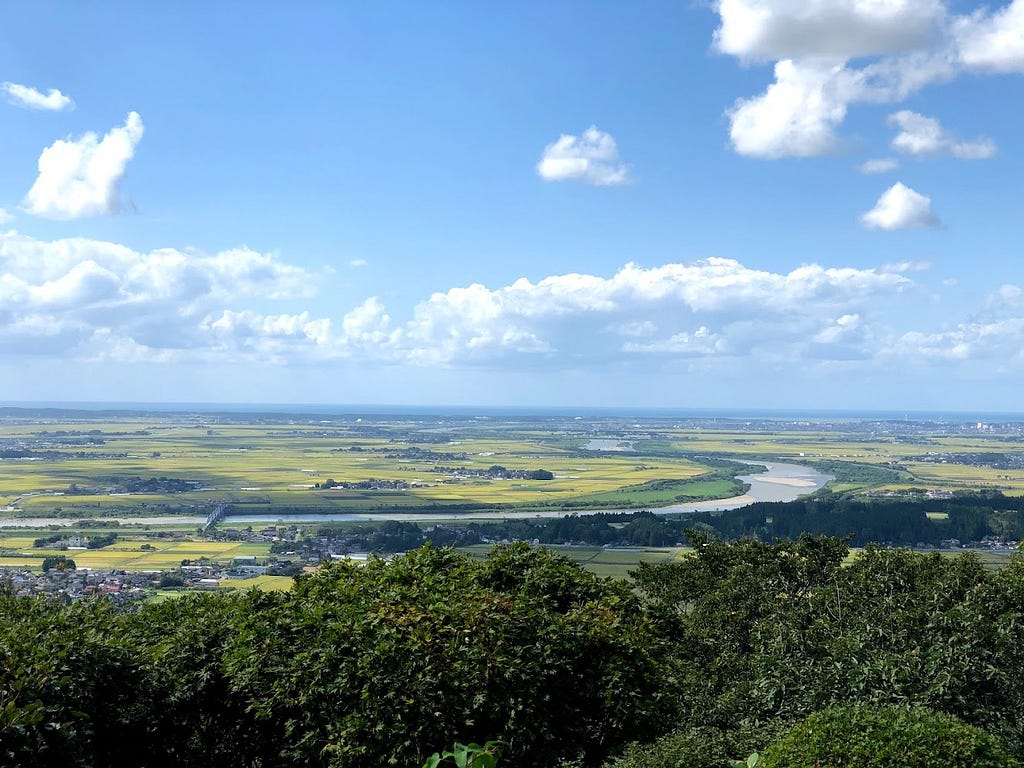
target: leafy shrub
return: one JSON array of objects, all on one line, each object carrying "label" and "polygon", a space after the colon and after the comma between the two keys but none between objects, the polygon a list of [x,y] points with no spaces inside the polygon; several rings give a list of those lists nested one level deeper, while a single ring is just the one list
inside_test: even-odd
[{"label": "leafy shrub", "polygon": [[924,709],[893,706],[878,707],[860,704],[838,707],[813,714],[769,747],[764,757],[763,768],[908,768],[1008,768],[1019,764],[1006,752],[995,737],[954,717]]},{"label": "leafy shrub", "polygon": [[591,767],[631,739],[654,737],[670,719],[674,698],[668,645],[627,584],[601,580],[559,555],[522,544],[495,549],[483,563],[449,550],[423,548],[391,561],[372,559],[363,567],[339,562],[300,580],[273,610],[253,611],[240,625],[226,660],[235,700],[246,701],[257,729],[268,736],[281,756],[296,764],[327,764],[352,768],[422,762],[437,744],[494,736],[508,743],[503,757],[510,763],[542,767],[577,758]]},{"label": "leafy shrub", "polygon": [[449,760],[457,768],[496,768],[503,744],[501,742],[489,741],[482,746],[476,743],[466,744],[456,742],[453,749],[443,753],[435,753],[428,758],[423,768],[436,768],[447,765]]},{"label": "leafy shrub", "polygon": [[621,757],[606,764],[606,768],[725,768],[734,757],[748,755],[772,739],[772,731],[750,728],[731,730],[709,727],[693,727],[675,731],[649,744],[637,743],[630,746]]}]

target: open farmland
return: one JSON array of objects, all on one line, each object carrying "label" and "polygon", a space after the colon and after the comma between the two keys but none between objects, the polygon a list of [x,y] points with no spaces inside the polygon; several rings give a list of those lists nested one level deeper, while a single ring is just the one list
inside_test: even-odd
[{"label": "open farmland", "polygon": [[492,417],[293,415],[282,413],[115,413],[9,409],[0,410],[0,519],[148,519],[180,515],[197,522],[222,504],[235,514],[440,512],[493,514],[511,510],[549,512],[612,508],[658,507],[684,501],[736,496],[744,489],[734,476],[750,470],[733,462],[782,461],[816,466],[835,477],[831,489],[840,492],[989,489],[1024,494],[1024,440],[1021,423],[990,424],[902,420],[576,417],[567,415]]},{"label": "open farmland", "polygon": [[[250,512],[291,510],[362,511],[449,507],[467,510],[530,506],[555,507],[572,500],[617,492],[616,504],[666,503],[687,492],[683,486],[664,498],[652,497],[645,485],[654,482],[699,480],[710,468],[686,456],[643,457],[630,453],[606,453],[575,450],[555,442],[556,430],[543,434],[511,428],[478,432],[460,425],[449,434],[435,422],[378,421],[370,425],[342,418],[329,423],[292,423],[286,420],[223,423],[212,416],[171,415],[146,418],[67,418],[0,424],[0,500],[7,516],[80,518],[200,514],[223,502]],[[728,496],[733,486],[716,480],[709,486],[697,483],[693,496],[719,491]],[[640,489],[632,499],[629,488]]]},{"label": "open farmland", "polygon": [[[95,549],[72,549],[34,545],[34,540],[53,531],[32,531],[32,535],[0,536],[0,567],[23,567],[38,568],[45,557],[53,555],[71,557],[77,567],[97,570],[162,571],[175,569],[185,561],[207,560],[223,564],[230,563],[235,557],[248,556],[267,557],[270,545],[247,542],[196,540],[182,531],[172,538],[163,538],[141,531],[117,531],[118,539],[114,544]],[[89,531],[80,531],[88,536]]]}]

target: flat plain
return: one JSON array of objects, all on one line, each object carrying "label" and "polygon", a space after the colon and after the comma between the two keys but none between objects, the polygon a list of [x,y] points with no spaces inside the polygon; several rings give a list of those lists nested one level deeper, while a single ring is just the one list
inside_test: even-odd
[{"label": "flat plain", "polygon": [[[56,529],[46,523],[74,521],[77,533],[103,533],[110,519],[122,519],[116,545],[72,553],[81,566],[154,571],[203,556],[222,562],[243,554],[267,554],[265,544],[209,541],[199,535],[197,522],[223,504],[236,514],[308,513],[445,512],[500,518],[505,511],[572,512],[603,508],[652,508],[686,500],[730,497],[743,491],[735,477],[760,460],[812,465],[835,478],[827,490],[850,493],[948,492],[985,489],[1024,494],[1024,424],[1017,422],[980,423],[973,420],[583,417],[568,415],[505,417],[440,417],[210,413],[116,413],[0,408],[0,524],[32,520],[31,528],[0,528],[0,565],[34,565],[53,550],[31,544]],[[586,551],[571,547],[569,555],[602,573],[620,575],[640,561],[677,557],[677,550]]]}]

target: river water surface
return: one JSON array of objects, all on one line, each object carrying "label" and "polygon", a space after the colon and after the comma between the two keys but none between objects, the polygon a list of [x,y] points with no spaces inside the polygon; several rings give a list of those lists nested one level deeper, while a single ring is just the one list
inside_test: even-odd
[{"label": "river water surface", "polygon": [[[748,492],[742,495],[724,499],[680,504],[651,509],[657,514],[679,513],[735,509],[755,502],[791,501],[820,489],[832,478],[809,467],[795,464],[757,461],[749,463],[763,464],[767,470],[763,473],[740,476],[740,480],[750,485]],[[388,520],[429,522],[462,519],[502,519],[560,517],[569,513],[564,510],[546,511],[463,512],[335,513],[266,514],[262,515],[245,514],[229,515],[222,520],[223,524],[282,523],[309,523],[333,521],[384,521]],[[122,524],[202,526],[206,521],[206,516],[167,516],[136,518],[110,518]],[[70,526],[88,520],[55,518],[22,518],[0,520],[0,528],[25,527],[44,527],[51,525]],[[638,509],[611,508],[579,510],[573,512],[583,515],[605,512],[634,512]]]}]

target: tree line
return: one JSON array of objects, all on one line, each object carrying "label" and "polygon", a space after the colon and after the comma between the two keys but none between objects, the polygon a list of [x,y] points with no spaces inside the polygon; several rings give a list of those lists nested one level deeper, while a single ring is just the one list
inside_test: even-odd
[{"label": "tree line", "polygon": [[854,546],[864,546],[872,542],[883,542],[901,546],[938,545],[945,540],[956,539],[963,543],[979,542],[987,538],[1017,541],[1024,539],[1024,497],[1005,495],[997,491],[953,493],[950,498],[894,497],[855,498],[838,494],[828,494],[801,498],[791,502],[758,502],[732,511],[700,513],[689,518],[689,524],[704,528],[726,539],[752,537],[767,541],[777,538],[794,539],[804,533],[851,537]]},{"label": "tree line", "polygon": [[[986,539],[1024,541],[1024,497],[1006,496],[997,491],[958,492],[943,500],[914,497],[855,498],[838,494],[823,494],[787,502],[759,502],[731,511],[697,513],[683,516],[658,514],[647,511],[566,515],[556,518],[508,519],[493,522],[437,525],[426,529],[414,523],[390,521],[337,528],[322,527],[317,534],[330,540],[336,551],[340,547],[349,551],[394,552],[407,551],[427,542],[440,546],[460,546],[498,541],[524,541],[555,545],[568,544],[666,547],[686,542],[686,529],[702,530],[724,540],[753,538],[764,541],[795,539],[805,533],[849,538],[852,545],[859,547],[875,542],[899,546],[937,546],[954,538],[964,545]],[[307,550],[311,543],[276,542],[271,551]]]}]

